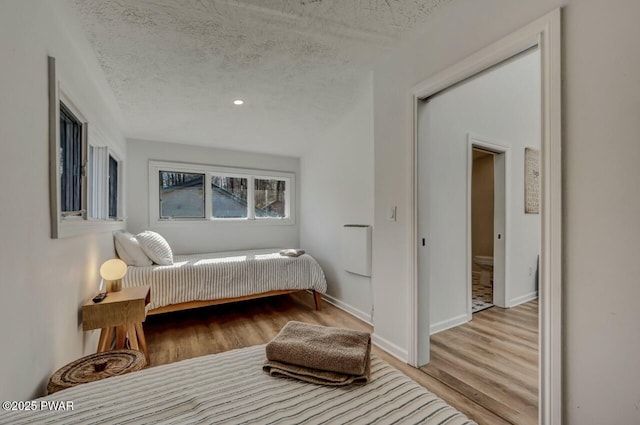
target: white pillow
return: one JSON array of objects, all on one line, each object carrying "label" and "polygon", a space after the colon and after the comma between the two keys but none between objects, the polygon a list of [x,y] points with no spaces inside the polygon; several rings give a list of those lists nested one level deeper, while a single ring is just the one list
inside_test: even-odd
[{"label": "white pillow", "polygon": [[173,265],[173,254],[171,248],[166,240],[159,234],[155,232],[147,230],[138,234],[136,238],[145,254],[155,263],[161,265]]},{"label": "white pillow", "polygon": [[127,232],[116,232],[114,235],[116,252],[121,259],[130,266],[151,266],[152,262],[142,249],[134,234]]}]

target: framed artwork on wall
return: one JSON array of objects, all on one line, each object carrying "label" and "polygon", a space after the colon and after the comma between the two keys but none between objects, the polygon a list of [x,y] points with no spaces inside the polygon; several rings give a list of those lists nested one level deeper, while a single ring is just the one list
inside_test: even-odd
[{"label": "framed artwork on wall", "polygon": [[525,165],[525,197],[525,214],[539,214],[540,196],[540,172],[539,149],[526,147],[524,157]]}]

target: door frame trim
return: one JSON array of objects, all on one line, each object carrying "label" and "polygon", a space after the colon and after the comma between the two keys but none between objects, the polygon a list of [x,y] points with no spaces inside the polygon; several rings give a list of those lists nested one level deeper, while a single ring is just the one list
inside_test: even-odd
[{"label": "door frame trim", "polygon": [[410,92],[413,107],[412,136],[413,140],[412,161],[413,206],[410,210],[411,240],[411,280],[408,293],[409,300],[408,359],[410,365],[418,366],[418,257],[419,244],[417,202],[417,149],[418,143],[417,120],[418,102],[479,73],[536,45],[540,48],[541,64],[542,137],[541,144],[541,238],[539,312],[539,423],[543,425],[561,424],[562,416],[562,223],[562,205],[561,128],[562,124],[561,107],[561,10],[558,8],[443,71],[416,85]]}]

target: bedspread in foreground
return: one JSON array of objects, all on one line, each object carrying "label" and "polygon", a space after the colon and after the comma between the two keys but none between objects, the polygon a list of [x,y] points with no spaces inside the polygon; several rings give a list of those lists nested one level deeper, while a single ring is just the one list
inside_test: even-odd
[{"label": "bedspread in foreground", "polygon": [[265,356],[265,346],[255,346],[212,355],[196,358],[90,383],[58,392],[41,400],[73,401],[74,411],[0,412],[0,424],[149,424],[153,423],[174,424],[272,424],[372,424],[432,424],[465,425],[475,424],[455,409],[373,354],[371,361],[371,381],[363,386],[331,387],[306,383],[295,380],[274,378],[261,371]]},{"label": "bedspread in foreground", "polygon": [[322,293],[326,292],[327,285],[324,274],[320,266],[314,258],[306,254],[293,258],[280,255],[278,248],[257,250],[185,255],[174,255],[174,265],[163,266],[129,267],[123,282],[124,287],[151,285],[151,302],[148,308],[153,309],[169,305],[193,301],[233,298],[279,290],[303,290],[310,289]]}]

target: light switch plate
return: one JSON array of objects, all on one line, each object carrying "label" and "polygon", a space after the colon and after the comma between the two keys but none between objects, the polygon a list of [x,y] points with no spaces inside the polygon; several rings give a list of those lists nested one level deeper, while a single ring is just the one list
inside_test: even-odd
[{"label": "light switch plate", "polygon": [[387,213],[387,220],[392,222],[396,221],[396,217],[397,207],[395,206],[391,207],[389,207]]}]

